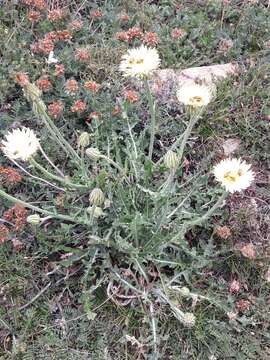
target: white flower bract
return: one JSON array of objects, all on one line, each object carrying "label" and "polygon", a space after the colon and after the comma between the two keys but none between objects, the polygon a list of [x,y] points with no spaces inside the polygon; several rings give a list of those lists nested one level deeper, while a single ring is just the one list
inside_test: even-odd
[{"label": "white flower bract", "polygon": [[213,89],[206,85],[202,85],[194,83],[187,83],[182,85],[178,88],[177,95],[178,100],[185,105],[195,107],[200,107],[208,105],[212,98],[214,90],[214,86]]},{"label": "white flower bract", "polygon": [[240,159],[232,158],[234,159],[227,159],[223,160],[214,167],[213,172],[217,181],[221,183],[221,185],[225,187],[225,189],[231,193],[243,190],[249,187],[254,179],[254,174],[252,170],[250,170],[251,166],[244,161]]},{"label": "white flower bract", "polygon": [[5,140],[2,141],[2,150],[7,157],[14,160],[21,160],[26,161],[32,156],[36,153],[40,146],[39,141],[34,132],[30,128],[22,127],[24,128],[16,129],[10,132],[5,136]]},{"label": "white flower bract", "polygon": [[124,73],[122,74],[127,77],[142,77],[147,76],[159,67],[160,63],[160,59],[157,50],[153,48],[149,48],[143,45],[139,47],[128,50],[126,54],[122,56],[122,60],[119,67],[120,71]]}]

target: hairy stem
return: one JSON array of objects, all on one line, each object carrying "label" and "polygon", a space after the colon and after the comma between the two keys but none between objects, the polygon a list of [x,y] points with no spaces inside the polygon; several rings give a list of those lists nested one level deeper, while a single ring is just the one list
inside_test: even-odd
[{"label": "hairy stem", "polygon": [[36,162],[34,158],[31,158],[30,161],[31,164],[38,169],[43,173],[49,178],[56,180],[64,184],[68,187],[70,187],[78,189],[85,189],[88,188],[84,185],[76,184],[72,183],[66,179],[53,174],[50,172],[37,162]]},{"label": "hairy stem", "polygon": [[61,177],[64,177],[65,176],[62,171],[58,169],[56,165],[52,162],[45,152],[41,146],[40,145],[40,150],[42,154],[44,157],[48,162],[56,171]]},{"label": "hairy stem", "polygon": [[155,136],[156,118],[155,104],[154,101],[153,96],[152,96],[148,80],[146,79],[145,78],[144,82],[146,90],[146,94],[149,106],[150,114],[151,118],[150,133],[150,140],[149,147],[148,156],[150,160],[152,159],[154,143]]},{"label": "hairy stem", "polygon": [[31,97],[31,99],[33,103],[33,109],[36,114],[39,115],[42,120],[46,126],[51,135],[59,145],[66,153],[71,155],[76,162],[80,165],[80,158],[76,151],[75,151],[69,143],[69,142],[65,140],[65,139],[59,130],[51,119],[47,114],[45,105],[42,99],[40,98],[35,97]]},{"label": "hairy stem", "polygon": [[178,152],[179,163],[181,164],[181,162],[185,148],[186,144],[191,133],[195,125],[199,119],[202,112],[202,110],[196,112],[191,118],[187,127],[183,135],[183,136],[179,151]]},{"label": "hairy stem", "polygon": [[212,216],[219,207],[220,207],[227,196],[229,194],[226,192],[224,192],[218,199],[216,202],[205,214],[198,218],[191,221],[184,225],[185,232],[186,231],[190,228],[197,225],[201,225],[203,223]]},{"label": "hairy stem", "polygon": [[40,208],[10,195],[4,191],[5,190],[0,189],[0,195],[9,201],[20,204],[26,208],[33,210],[33,211],[47,215],[53,218],[56,218],[61,220],[65,220],[70,222],[82,224],[87,225],[87,223],[85,221],[81,220],[77,220],[67,215],[57,214],[54,213]]}]

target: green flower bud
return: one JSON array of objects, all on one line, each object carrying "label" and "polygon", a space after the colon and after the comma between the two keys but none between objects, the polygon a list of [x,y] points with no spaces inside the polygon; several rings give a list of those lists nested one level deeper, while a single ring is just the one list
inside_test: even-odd
[{"label": "green flower bud", "polygon": [[189,288],[185,287],[181,287],[179,290],[179,293],[184,297],[188,297],[190,293],[190,292]]},{"label": "green flower bud", "polygon": [[95,148],[87,148],[85,152],[88,157],[93,160],[96,161],[101,157],[101,154],[99,150]]},{"label": "green flower bud", "polygon": [[164,163],[167,168],[171,169],[175,169],[177,168],[179,164],[179,160],[177,154],[174,152],[170,150],[165,154],[164,159]]},{"label": "green flower bud", "polygon": [[101,189],[97,188],[94,188],[91,192],[89,196],[89,201],[91,205],[100,206],[104,203],[105,198],[103,193]]},{"label": "green flower bud", "polygon": [[25,96],[29,99],[33,100],[31,101],[36,101],[37,99],[41,97],[42,92],[39,89],[35,84],[30,83],[24,88]]},{"label": "green flower bud", "polygon": [[90,137],[89,133],[85,132],[84,132],[79,136],[78,141],[78,146],[84,148],[88,146],[89,146],[90,142]]},{"label": "green flower bud", "polygon": [[37,214],[32,214],[34,215],[29,215],[26,220],[27,222],[28,223],[32,225],[38,225],[41,221],[41,219],[39,215]]},{"label": "green flower bud", "polygon": [[96,218],[98,218],[102,216],[103,214],[102,208],[97,206],[89,206],[87,209],[87,213],[89,213],[91,215],[93,212],[93,216]]},{"label": "green flower bud", "polygon": [[193,313],[188,312],[184,314],[183,319],[182,321],[185,326],[188,327],[193,327],[195,325],[196,319],[196,318]]}]

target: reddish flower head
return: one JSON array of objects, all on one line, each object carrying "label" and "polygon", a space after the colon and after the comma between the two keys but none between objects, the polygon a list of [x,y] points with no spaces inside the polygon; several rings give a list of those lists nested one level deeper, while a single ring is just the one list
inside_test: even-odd
[{"label": "reddish flower head", "polygon": [[143,39],[143,43],[149,46],[156,46],[158,44],[159,40],[157,34],[153,32],[148,32],[144,34]]},{"label": "reddish flower head", "polygon": [[129,102],[130,103],[135,103],[137,102],[139,98],[137,93],[133,90],[127,90],[124,92],[124,96],[125,100]]},{"label": "reddish flower head", "polygon": [[64,13],[62,9],[56,9],[49,11],[47,17],[47,18],[50,22],[54,22],[60,20],[64,17]]},{"label": "reddish flower head", "polygon": [[102,12],[98,9],[94,10],[93,9],[90,13],[90,17],[93,19],[97,18],[101,18],[102,16]]},{"label": "reddish flower head", "polygon": [[138,27],[133,27],[129,29],[128,29],[127,33],[128,41],[130,41],[136,38],[140,39],[141,37],[142,39],[143,34],[140,28]]},{"label": "reddish flower head", "polygon": [[127,32],[123,32],[125,31],[121,32],[117,32],[115,35],[115,38],[120,41],[123,41],[128,42],[129,40],[129,38]]},{"label": "reddish flower head", "polygon": [[63,64],[56,64],[55,66],[55,70],[54,75],[57,77],[63,76],[64,74],[65,69]]},{"label": "reddish flower head", "polygon": [[45,92],[49,91],[52,87],[52,85],[50,81],[47,76],[42,76],[44,77],[39,78],[36,82],[37,87],[41,90]]},{"label": "reddish flower head", "polygon": [[33,7],[41,10],[42,9],[46,9],[47,7],[47,5],[44,0],[20,0],[26,5],[31,6]]},{"label": "reddish flower head", "polygon": [[8,227],[3,224],[0,224],[0,243],[4,243],[7,239],[9,234],[9,230]]},{"label": "reddish flower head", "polygon": [[63,110],[63,103],[60,101],[54,101],[48,105],[48,112],[49,116],[55,119],[58,118]]},{"label": "reddish flower head", "polygon": [[15,74],[15,82],[19,84],[19,85],[23,87],[28,85],[30,82],[27,74],[22,72],[19,72]]},{"label": "reddish flower head", "polygon": [[45,37],[45,38],[38,41],[37,46],[37,51],[46,55],[47,55],[52,51],[54,50],[54,44],[53,40],[50,39]]},{"label": "reddish flower head", "polygon": [[83,112],[86,108],[86,103],[84,101],[80,100],[76,100],[70,109],[71,112],[76,112],[78,113]]},{"label": "reddish flower head", "polygon": [[68,28],[72,31],[79,31],[81,30],[83,26],[83,22],[80,20],[76,20],[76,19],[72,21],[68,24]]},{"label": "reddish flower head", "polygon": [[69,79],[71,80],[67,80],[65,84],[65,89],[66,93],[72,95],[76,94],[79,90],[79,87],[77,81],[73,79]]},{"label": "reddish flower head", "polygon": [[83,62],[89,60],[89,54],[88,50],[83,48],[80,48],[75,50],[75,59],[81,62]]},{"label": "reddish flower head", "polygon": [[56,31],[53,31],[46,33],[44,37],[44,39],[45,39],[54,43],[55,42],[58,40],[58,35]]},{"label": "reddish flower head", "polygon": [[12,185],[10,186],[15,185],[21,182],[22,177],[21,176],[17,171],[10,167],[4,168],[6,167],[0,167],[0,183],[7,186]]},{"label": "reddish flower head", "polygon": [[57,31],[57,36],[59,41],[66,41],[71,40],[72,37],[70,31],[67,29],[61,31]]},{"label": "reddish flower head", "polygon": [[182,36],[186,33],[185,32],[183,29],[177,28],[175,28],[171,30],[171,38],[175,40],[180,39],[178,38],[184,37]]},{"label": "reddish flower head", "polygon": [[97,93],[98,88],[98,84],[92,81],[86,81],[84,84],[84,88],[90,91],[95,93],[96,91]]},{"label": "reddish flower head", "polygon": [[42,14],[38,11],[29,11],[27,15],[27,19],[31,22],[33,22],[33,23],[38,21],[40,19],[41,15]]},{"label": "reddish flower head", "polygon": [[225,226],[217,226],[215,230],[216,233],[220,238],[225,239],[226,239],[231,236],[231,231],[229,227]]},{"label": "reddish flower head", "polygon": [[4,212],[3,217],[5,220],[10,222],[14,223],[14,227],[15,231],[21,231],[24,227],[26,223],[27,211],[22,205],[18,204],[16,204],[11,208]]}]

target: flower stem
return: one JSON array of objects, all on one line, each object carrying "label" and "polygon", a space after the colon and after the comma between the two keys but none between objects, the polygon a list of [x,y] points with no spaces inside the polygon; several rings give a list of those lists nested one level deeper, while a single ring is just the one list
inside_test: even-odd
[{"label": "flower stem", "polygon": [[61,177],[65,177],[65,176],[50,159],[45,152],[41,146],[40,145],[40,150],[42,154],[44,157],[48,162],[58,173]]},{"label": "flower stem", "polygon": [[40,213],[62,220],[70,221],[70,222],[82,224],[87,225],[87,222],[86,222],[82,220],[77,220],[67,215],[60,214],[56,214],[52,212],[42,209],[36,206],[30,204],[24,201],[10,195],[5,192],[4,190],[0,189],[0,196],[1,196],[14,203],[18,203],[25,207],[34,211]]},{"label": "flower stem", "polygon": [[68,187],[71,187],[79,189],[85,189],[88,187],[84,185],[76,184],[72,183],[65,178],[63,178],[53,174],[46,169],[41,165],[32,157],[30,160],[30,162],[33,166],[37,168],[47,176],[52,179],[56,180],[64,184]]},{"label": "flower stem", "polygon": [[59,191],[65,191],[65,189],[57,186],[44,179],[33,175],[29,172],[22,166],[13,159],[10,159],[14,164],[26,174],[30,177],[40,182],[42,182],[48,185],[53,187]]},{"label": "flower stem", "polygon": [[146,79],[145,78],[144,82],[146,90],[146,94],[149,106],[150,114],[151,118],[150,135],[150,139],[148,155],[149,159],[152,160],[153,151],[155,135],[156,119],[155,104],[151,92],[148,80]]},{"label": "flower stem", "polygon": [[202,110],[201,110],[197,112],[196,112],[191,118],[187,127],[184,133],[183,132],[183,136],[179,151],[178,152],[179,163],[181,164],[181,162],[185,148],[187,141],[193,129],[193,128],[199,119],[202,112]]},{"label": "flower stem", "polygon": [[174,177],[175,173],[176,173],[176,169],[170,169],[168,176],[164,183],[160,186],[159,191],[162,193],[166,193],[166,192],[171,190]]},{"label": "flower stem", "polygon": [[190,228],[196,226],[196,225],[200,225],[213,215],[216,210],[220,207],[227,196],[228,194],[228,192],[224,192],[218,199],[214,205],[203,215],[201,217],[189,222],[186,222],[188,223],[184,225],[185,232]]},{"label": "flower stem", "polygon": [[69,142],[65,140],[58,128],[55,125],[51,119],[47,114],[46,112],[46,108],[42,99],[38,98],[32,98],[33,105],[33,109],[36,114],[39,115],[42,120],[46,126],[52,136],[55,140],[67,154],[69,153],[80,166],[80,158],[79,156],[69,143]]}]

